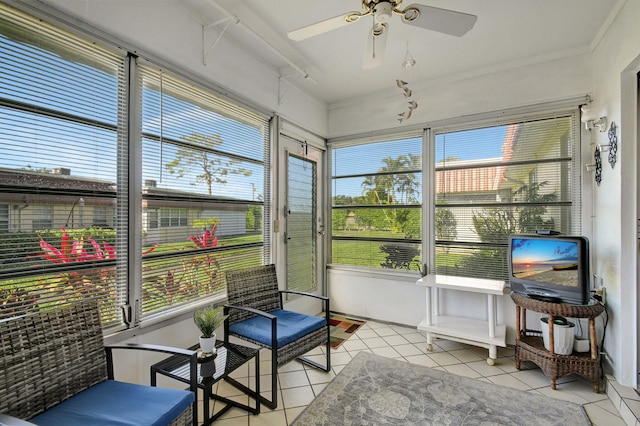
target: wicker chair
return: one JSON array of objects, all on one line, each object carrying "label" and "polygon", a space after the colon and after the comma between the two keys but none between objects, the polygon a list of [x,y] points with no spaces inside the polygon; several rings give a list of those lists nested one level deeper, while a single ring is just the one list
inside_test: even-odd
[{"label": "wicker chair", "polygon": [[[329,298],[309,293],[284,290],[279,290],[275,265],[266,265],[226,273],[228,303],[225,307],[225,313],[230,315],[224,326],[224,341],[229,342],[229,336],[234,336],[271,350],[272,356],[272,396],[271,401],[261,396],[261,402],[272,409],[277,408],[277,368],[295,359],[325,371],[330,371],[330,355]],[[313,316],[294,312],[283,309],[283,297],[285,293],[313,297],[323,301],[324,317]],[[312,360],[301,356],[320,345],[326,345],[326,362],[324,366]]]},{"label": "wicker chair", "polygon": [[[145,344],[122,344],[104,345],[97,301],[85,301],[58,308],[43,310],[27,315],[12,317],[0,321],[0,412],[8,424],[25,424],[7,418],[25,419],[39,425],[94,425],[117,424],[121,420],[139,425],[150,424],[191,425],[197,422],[194,409],[197,374],[197,355],[195,351]],[[113,380],[112,353],[113,349],[136,349],[184,356],[190,359],[192,385],[190,391],[154,387]]]}]

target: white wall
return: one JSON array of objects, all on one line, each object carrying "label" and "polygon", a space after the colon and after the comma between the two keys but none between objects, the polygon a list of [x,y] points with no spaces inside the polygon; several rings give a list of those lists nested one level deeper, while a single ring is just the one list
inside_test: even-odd
[{"label": "white wall", "polygon": [[[637,23],[640,16],[640,1],[632,0],[626,3],[594,51],[594,78],[593,87],[594,107],[610,121],[615,121],[618,126],[618,144],[617,163],[613,169],[603,160],[602,184],[594,192],[594,231],[592,246],[594,272],[602,275],[607,291],[607,300],[610,319],[605,345],[609,363],[613,363],[616,380],[625,385],[636,386],[637,376],[638,319],[637,264],[637,141],[637,115],[630,110],[637,106],[637,91],[635,94],[635,76],[640,70],[640,28]],[[608,134],[595,132],[595,143],[608,144]],[[623,93],[629,99],[622,110]],[[623,84],[624,76],[631,77],[627,82]]]},{"label": "white wall", "polygon": [[[468,115],[530,105],[577,96],[583,96],[592,89],[592,72],[591,55],[582,54],[541,63],[525,65],[486,74],[452,76],[445,80],[433,81],[421,86],[412,86],[413,96],[419,105],[405,125],[415,125]],[[356,134],[397,127],[398,106],[403,100],[402,94],[396,89],[377,95],[375,101],[370,97],[329,105],[329,132],[331,137]]]}]

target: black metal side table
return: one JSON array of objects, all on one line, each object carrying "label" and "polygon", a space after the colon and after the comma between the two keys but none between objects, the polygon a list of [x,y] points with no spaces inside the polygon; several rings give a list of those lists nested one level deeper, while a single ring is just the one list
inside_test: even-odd
[{"label": "black metal side table", "polygon": [[[221,341],[216,341],[216,347],[217,351],[215,356],[205,354],[199,355],[199,367],[197,387],[203,390],[204,395],[203,404],[203,425],[209,425],[234,406],[254,414],[260,414],[260,393],[259,350],[232,343],[225,344]],[[190,385],[189,362],[183,357],[171,356],[151,366],[151,385],[156,386],[157,373]],[[213,385],[223,379],[255,400],[255,407],[242,404],[214,393]],[[253,390],[228,375],[252,359],[255,359],[255,390]],[[210,417],[209,403],[210,399],[222,402],[226,405]],[[198,350],[200,346],[194,345],[188,349]],[[194,406],[194,412],[197,412],[197,397]]]}]

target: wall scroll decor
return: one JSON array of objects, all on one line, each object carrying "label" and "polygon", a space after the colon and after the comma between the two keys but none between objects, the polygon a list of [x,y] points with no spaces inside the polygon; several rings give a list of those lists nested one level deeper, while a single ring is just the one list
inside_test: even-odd
[{"label": "wall scroll decor", "polygon": [[595,181],[599,187],[602,180],[602,164],[600,152],[600,149],[597,145],[594,153],[595,167]]},{"label": "wall scroll decor", "polygon": [[600,144],[596,146],[596,149],[600,151],[608,151],[608,161],[613,169],[614,168],[617,160],[617,137],[616,133],[617,127],[613,121],[608,132],[609,144]]},{"label": "wall scroll decor", "polygon": [[608,132],[609,142],[609,149],[608,160],[612,168],[614,168],[616,163],[617,157],[617,136],[616,132],[617,128],[615,122],[612,122],[610,128]]}]

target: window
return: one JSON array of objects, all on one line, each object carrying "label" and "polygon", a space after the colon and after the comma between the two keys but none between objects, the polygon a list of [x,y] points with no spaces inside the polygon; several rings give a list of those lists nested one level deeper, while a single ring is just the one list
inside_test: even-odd
[{"label": "window", "polygon": [[268,252],[269,242],[261,228],[262,222],[255,222],[255,215],[263,217],[264,201],[270,199],[266,191],[269,135],[269,124],[267,118],[228,102],[207,91],[143,62],[139,65],[142,126],[142,208],[148,227],[143,234],[144,251],[155,250],[144,257],[142,264],[142,319],[167,309],[200,298],[224,294],[223,270],[262,264]]},{"label": "window", "polygon": [[103,227],[110,226],[108,219],[108,212],[107,207],[103,206],[93,206],[93,218],[92,222],[93,226],[98,226]]},{"label": "window", "polygon": [[[263,263],[269,255],[268,205],[269,195],[269,118],[159,69],[153,64],[119,49],[105,47],[0,4],[0,153],[0,249],[0,318],[87,298],[98,298],[104,327],[116,331],[203,300],[222,296],[224,289],[222,270]],[[139,309],[123,309],[140,301]],[[130,123],[139,123],[139,129],[126,128]],[[140,182],[140,188],[130,189],[131,182]],[[123,320],[122,311],[133,314]]]},{"label": "window", "polygon": [[9,205],[7,204],[0,204],[0,232],[9,230]]},{"label": "window", "polygon": [[507,253],[508,235],[514,233],[534,233],[540,229],[554,230],[566,234],[581,234],[579,145],[578,119],[575,112],[566,112],[524,121],[515,121],[495,126],[460,130],[435,130],[435,215],[435,271],[440,274],[508,279]]},{"label": "window", "polygon": [[169,227],[186,227],[188,223],[187,214],[187,209],[160,209],[160,227],[168,228]]},{"label": "window", "polygon": [[422,137],[416,136],[403,139],[389,139],[372,143],[331,148],[332,198],[332,264],[408,270],[416,271],[421,269],[422,208]]},{"label": "window", "polygon": [[0,240],[0,317],[53,306],[84,298],[99,299],[104,324],[108,327],[120,323],[119,306],[126,301],[121,286],[127,282],[118,275],[115,259],[109,254],[112,247],[118,254],[123,253],[120,230],[106,230],[94,233],[90,230],[92,206],[99,205],[112,210],[116,200],[118,147],[123,142],[121,126],[125,53],[96,45],[0,4],[0,141],[0,180],[4,183],[0,192],[0,202],[9,205],[12,216],[12,229]]},{"label": "window", "polygon": [[33,207],[32,226],[32,231],[44,230],[52,228],[53,224],[53,206],[49,205],[42,205]]}]

